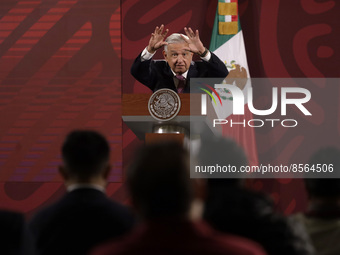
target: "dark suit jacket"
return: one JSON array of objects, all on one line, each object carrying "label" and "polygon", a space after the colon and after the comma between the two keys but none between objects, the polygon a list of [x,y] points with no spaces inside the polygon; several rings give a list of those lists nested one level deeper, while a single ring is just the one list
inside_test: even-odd
[{"label": "dark suit jacket", "polygon": [[[135,60],[131,68],[131,73],[135,78],[137,80],[148,87],[154,92],[160,89],[166,88],[171,89],[177,92],[176,87],[174,83],[173,76],[174,76],[168,64],[165,60],[153,60],[141,61],[141,53]],[[190,78],[201,78],[205,77],[216,78],[225,78],[228,74],[228,70],[224,64],[215,54],[211,52],[211,57],[209,61],[200,61],[192,62],[188,72],[187,79],[187,84],[184,90],[184,93],[190,93]]]},{"label": "dark suit jacket", "polygon": [[34,247],[33,240],[29,232],[25,222],[24,216],[20,213],[5,211],[0,211],[0,254],[13,255],[34,255]]},{"label": "dark suit jacket", "polygon": [[66,194],[60,201],[36,214],[30,223],[30,227],[36,239],[38,254],[55,255],[59,254],[68,255],[87,254],[92,248],[100,243],[109,239],[123,235],[131,229],[133,224],[133,218],[127,209],[121,205],[112,201],[103,193],[97,190],[89,188],[78,189]]}]

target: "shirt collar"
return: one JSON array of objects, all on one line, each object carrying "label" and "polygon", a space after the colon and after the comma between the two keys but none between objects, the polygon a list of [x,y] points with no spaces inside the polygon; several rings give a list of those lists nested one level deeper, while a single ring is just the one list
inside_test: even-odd
[{"label": "shirt collar", "polygon": [[105,193],[105,188],[99,185],[93,184],[72,184],[67,187],[67,191],[70,192],[71,192],[78,189],[86,188],[98,190],[104,193]]},{"label": "shirt collar", "polygon": [[[188,70],[181,75],[186,79],[187,79]],[[170,69],[174,76],[178,75],[170,68]]]}]

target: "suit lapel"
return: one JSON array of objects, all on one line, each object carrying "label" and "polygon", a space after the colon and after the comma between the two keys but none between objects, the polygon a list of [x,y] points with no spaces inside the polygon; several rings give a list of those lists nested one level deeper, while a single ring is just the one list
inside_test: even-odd
[{"label": "suit lapel", "polygon": [[194,78],[199,77],[199,75],[196,64],[195,63],[194,61],[190,66],[189,70],[188,71],[187,78],[187,82],[184,92],[186,93],[190,93],[190,78]]},{"label": "suit lapel", "polygon": [[165,83],[161,84],[160,83],[160,88],[169,88],[177,92],[177,91],[176,87],[174,83],[173,74],[168,64],[166,63],[164,70],[164,79]]},{"label": "suit lapel", "polygon": [[194,78],[199,76],[199,75],[196,64],[194,63],[192,64],[191,64],[188,72],[187,79],[190,80],[190,78],[194,77]]}]

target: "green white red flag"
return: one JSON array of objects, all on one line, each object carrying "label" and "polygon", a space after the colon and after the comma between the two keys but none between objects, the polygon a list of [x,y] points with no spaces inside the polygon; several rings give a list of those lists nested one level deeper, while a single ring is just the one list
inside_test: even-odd
[{"label": "green white red flag", "polygon": [[[238,13],[238,4],[237,0],[219,0],[218,2],[210,46],[210,51],[214,52],[226,65],[229,71],[228,79],[230,78],[250,78],[246,54],[242,30]],[[236,125],[232,127],[229,125],[223,125],[223,135],[232,138],[240,145],[243,147],[247,154],[250,165],[258,165],[258,160],[255,135],[254,130],[252,127],[240,125]],[[252,114],[246,106],[244,115],[232,115],[232,95],[226,91],[218,90],[219,94],[223,101],[223,107],[214,108],[219,119],[226,119],[230,122],[231,118],[235,122],[241,122],[245,119],[246,120],[253,119]],[[250,79],[247,79],[247,83],[235,82],[235,86],[238,86],[247,98],[246,87],[251,86]]]}]

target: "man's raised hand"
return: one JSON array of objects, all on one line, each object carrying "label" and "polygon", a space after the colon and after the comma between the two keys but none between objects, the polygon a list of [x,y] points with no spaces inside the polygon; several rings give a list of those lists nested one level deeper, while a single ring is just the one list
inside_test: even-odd
[{"label": "man's raised hand", "polygon": [[201,55],[205,50],[205,48],[199,37],[199,31],[197,30],[194,32],[190,27],[188,28],[185,27],[184,30],[188,38],[185,38],[183,35],[182,37],[188,44],[190,51],[197,54]]},{"label": "man's raised hand", "polygon": [[158,49],[167,44],[164,40],[169,30],[168,29],[164,30],[164,25],[162,24],[159,28],[158,25],[155,29],[155,30],[151,35],[151,39],[150,37],[149,43],[147,47],[148,52],[153,53]]}]

